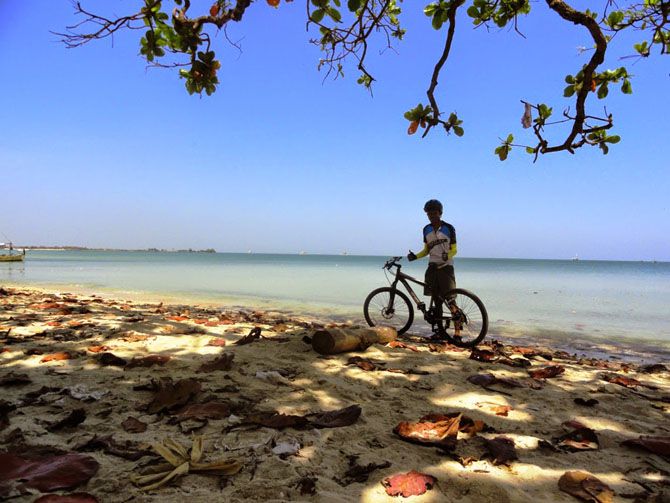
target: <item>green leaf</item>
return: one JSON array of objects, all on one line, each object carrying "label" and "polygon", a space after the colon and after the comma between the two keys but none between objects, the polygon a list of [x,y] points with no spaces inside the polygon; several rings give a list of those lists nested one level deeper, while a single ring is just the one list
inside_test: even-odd
[{"label": "green leaf", "polygon": [[361,4],[361,0],[348,0],[347,4],[348,8],[351,12],[355,12],[360,8]]},{"label": "green leaf", "polygon": [[620,139],[621,139],[620,136],[616,135],[612,135],[614,136],[609,136],[604,139],[605,142],[613,144],[619,143]]},{"label": "green leaf", "polygon": [[442,26],[443,22],[441,14],[441,10],[436,12],[432,19],[432,26],[435,30],[439,30]]},{"label": "green leaf", "polygon": [[598,89],[597,94],[597,98],[601,99],[605,98],[608,94],[608,87],[607,82],[604,82]]},{"label": "green leaf", "polygon": [[513,142],[514,138],[513,134],[509,134],[506,140],[507,145],[508,144],[511,144]]},{"label": "green leaf", "polygon": [[321,22],[326,12],[322,9],[317,9],[311,13],[311,18],[314,22],[319,23]]},{"label": "green leaf", "polygon": [[334,21],[339,23],[341,20],[341,16],[340,12],[336,9],[329,6],[328,5],[325,9],[328,16],[332,18]]},{"label": "green leaf", "polygon": [[570,97],[574,95],[575,91],[575,89],[573,85],[570,85],[565,87],[563,95],[565,97]]},{"label": "green leaf", "polygon": [[528,154],[535,154],[536,150],[535,148],[531,147],[526,147],[526,149],[525,149]]},{"label": "green leaf", "polygon": [[453,130],[456,135],[456,136],[461,137],[464,135],[464,131],[462,127],[455,125],[453,126]]},{"label": "green leaf", "polygon": [[565,82],[569,84],[573,84],[575,83],[575,79],[574,76],[570,75],[567,75],[565,78]]},{"label": "green leaf", "polygon": [[480,12],[479,10],[475,5],[471,6],[467,9],[467,13],[470,17],[475,18],[479,18],[480,16]]},{"label": "green leaf", "polygon": [[630,81],[631,80],[625,79],[624,80],[621,87],[621,91],[625,94],[632,94],[632,87]]},{"label": "green leaf", "polygon": [[424,9],[424,14],[429,17],[433,16],[438,7],[438,5],[434,3],[427,5]]}]

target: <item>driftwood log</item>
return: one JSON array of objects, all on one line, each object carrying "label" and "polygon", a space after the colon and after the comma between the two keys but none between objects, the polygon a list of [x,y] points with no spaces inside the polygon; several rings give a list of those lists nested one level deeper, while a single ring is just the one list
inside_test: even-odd
[{"label": "driftwood log", "polygon": [[371,345],[377,343],[385,344],[394,340],[397,338],[397,330],[391,327],[374,327],[370,328],[363,328],[351,329],[333,328],[318,330],[313,334],[312,341],[312,345],[314,350],[321,354],[327,355],[351,351],[365,350]]}]

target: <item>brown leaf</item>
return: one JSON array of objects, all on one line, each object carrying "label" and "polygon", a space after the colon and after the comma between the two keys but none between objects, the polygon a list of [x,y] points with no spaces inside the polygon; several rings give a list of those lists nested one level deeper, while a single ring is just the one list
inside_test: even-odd
[{"label": "brown leaf", "polygon": [[204,363],[198,368],[196,372],[211,372],[216,370],[220,370],[227,371],[231,370],[234,357],[234,353],[223,353],[212,361]]},{"label": "brown leaf", "polygon": [[432,489],[437,481],[435,477],[412,470],[406,473],[396,475],[384,479],[381,484],[385,487],[387,495],[396,496],[400,495],[404,497],[417,496],[423,494],[428,490]]},{"label": "brown leaf", "polygon": [[308,415],[311,425],[317,428],[331,428],[348,426],[355,423],[361,415],[361,407],[355,404],[338,410],[317,413]]},{"label": "brown leaf", "polygon": [[137,367],[141,367],[146,368],[151,367],[154,365],[165,365],[172,357],[168,355],[150,355],[143,357],[135,357],[127,364],[125,368],[129,369]]},{"label": "brown leaf", "polygon": [[607,382],[629,388],[634,388],[637,386],[641,385],[640,381],[636,380],[636,379],[614,374],[609,375],[604,375],[602,378]]},{"label": "brown leaf", "polygon": [[255,327],[250,330],[249,334],[240,339],[233,344],[238,345],[244,345],[249,344],[253,342],[262,338],[261,333],[261,327]]},{"label": "brown leaf", "polygon": [[200,392],[201,386],[197,380],[191,378],[178,381],[174,384],[171,378],[162,378],[157,384],[157,391],[152,401],[146,407],[146,411],[150,414],[154,414],[184,405]]},{"label": "brown leaf", "polygon": [[486,348],[473,348],[469,358],[473,360],[484,362],[492,362],[497,360],[498,356],[493,350]]},{"label": "brown leaf", "polygon": [[121,425],[126,432],[133,433],[141,433],[146,431],[148,426],[147,424],[137,419],[132,417],[128,417],[127,419],[123,421]]},{"label": "brown leaf", "polygon": [[72,359],[74,357],[68,352],[59,352],[51,354],[50,354],[43,357],[39,362],[44,363],[52,361],[60,361]]},{"label": "brown leaf", "polygon": [[478,402],[476,405],[480,407],[485,408],[499,416],[508,416],[509,411],[513,410],[512,406],[488,402]]},{"label": "brown leaf", "polygon": [[599,440],[594,430],[586,427],[581,427],[570,432],[555,439],[554,442],[558,447],[561,447],[571,451],[595,450],[599,449]]},{"label": "brown leaf", "polygon": [[226,340],[222,338],[211,338],[207,344],[207,346],[209,346],[222,347],[226,345]]},{"label": "brown leaf", "polygon": [[409,345],[403,342],[395,340],[393,340],[387,344],[387,346],[393,348],[397,348],[408,349],[414,352],[419,352],[418,348],[415,346]]},{"label": "brown leaf", "polygon": [[182,421],[192,419],[222,419],[230,416],[231,412],[230,404],[222,402],[207,402],[200,404],[195,404],[187,405],[179,410],[176,415],[177,421]]},{"label": "brown leaf", "polygon": [[52,494],[43,495],[34,501],[33,503],[98,503],[99,500],[94,496],[88,493],[82,492],[77,492],[64,495]]},{"label": "brown leaf", "polygon": [[166,320],[181,322],[189,319],[188,316],[170,316],[165,318],[168,319]]},{"label": "brown leaf", "polygon": [[467,381],[478,386],[487,387],[497,383],[498,379],[493,375],[489,373],[485,374],[478,374],[467,377]]},{"label": "brown leaf", "polygon": [[586,400],[580,397],[578,397],[574,399],[574,403],[578,405],[589,407],[592,407],[598,404],[600,402],[596,399],[592,398]]},{"label": "brown leaf", "polygon": [[251,415],[246,418],[245,422],[279,430],[289,427],[300,428],[304,428],[310,423],[304,416],[292,415],[287,415],[274,412],[264,412]]},{"label": "brown leaf", "polygon": [[376,364],[369,359],[367,359],[357,356],[355,356],[348,359],[347,365],[355,365],[363,370],[368,371],[374,371],[378,368]]},{"label": "brown leaf", "polygon": [[106,366],[111,366],[124,367],[128,364],[126,360],[117,356],[112,353],[105,352],[99,356],[98,361],[101,365]]},{"label": "brown leaf", "polygon": [[148,335],[136,333],[131,331],[120,337],[123,341],[131,343],[136,342],[144,342],[150,339],[155,339],[155,336]]},{"label": "brown leaf", "polygon": [[669,458],[670,458],[670,436],[641,436],[637,439],[631,439],[623,441],[621,445],[629,447],[644,449],[655,454]]},{"label": "brown leaf", "polygon": [[613,501],[614,493],[608,486],[592,475],[588,473],[580,471],[568,471],[563,474],[557,483],[560,490],[585,501],[596,503],[610,503]]},{"label": "brown leaf", "polygon": [[127,460],[136,461],[142,457],[153,454],[152,451],[141,449],[135,443],[128,441],[121,443],[115,441],[112,435],[99,437],[96,435],[75,447],[76,451],[96,451],[101,450],[107,454],[113,455]]},{"label": "brown leaf", "polygon": [[86,417],[86,413],[84,409],[74,409],[69,415],[64,418],[49,425],[46,429],[51,432],[58,431],[62,429],[73,428],[85,421]]},{"label": "brown leaf", "polygon": [[497,437],[491,440],[485,439],[486,445],[494,465],[499,465],[501,464],[508,465],[513,461],[519,459],[515,449],[515,445],[512,439],[505,437]]},{"label": "brown leaf", "polygon": [[13,486],[18,489],[27,488],[37,489],[42,492],[71,489],[87,482],[98,471],[99,465],[97,461],[89,456],[76,453],[67,453],[63,455],[47,456],[35,459],[28,459],[12,453],[0,453],[0,496],[4,496],[10,493]]},{"label": "brown leaf", "polygon": [[108,349],[112,349],[108,346],[104,345],[99,345],[95,346],[91,346],[87,347],[88,352],[99,353],[104,352],[110,350]]},{"label": "brown leaf", "polygon": [[434,414],[435,415],[424,416],[417,423],[407,422],[401,422],[395,427],[393,431],[404,440],[424,445],[431,445],[448,450],[452,450],[455,446],[460,424],[461,414],[459,414],[454,417]]},{"label": "brown leaf", "polygon": [[32,381],[27,374],[17,374],[13,372],[9,372],[0,378],[0,386],[9,386],[22,385],[32,383]]},{"label": "brown leaf", "polygon": [[357,461],[359,457],[356,455],[349,455],[348,458],[349,461],[348,468],[341,479],[335,479],[339,485],[345,487],[353,483],[361,483],[365,482],[369,479],[369,475],[376,470],[390,467],[391,463],[387,461],[378,464],[373,462],[369,463],[366,465],[359,465]]},{"label": "brown leaf", "polygon": [[532,378],[537,379],[548,378],[552,378],[562,374],[565,372],[565,368],[560,365],[551,365],[546,367],[545,367],[534,370],[529,370],[528,373]]}]

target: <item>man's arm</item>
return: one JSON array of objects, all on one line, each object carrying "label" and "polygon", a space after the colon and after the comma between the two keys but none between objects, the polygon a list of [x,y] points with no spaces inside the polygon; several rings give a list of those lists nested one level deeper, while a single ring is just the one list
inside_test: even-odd
[{"label": "man's arm", "polygon": [[416,257],[417,259],[425,257],[429,252],[429,248],[426,242],[424,245],[424,247],[421,251],[416,254]]}]

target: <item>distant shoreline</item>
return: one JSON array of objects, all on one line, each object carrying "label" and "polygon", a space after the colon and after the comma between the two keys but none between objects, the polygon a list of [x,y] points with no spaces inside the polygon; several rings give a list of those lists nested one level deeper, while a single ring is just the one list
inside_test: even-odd
[{"label": "distant shoreline", "polygon": [[110,251],[133,252],[144,252],[167,253],[218,253],[215,249],[211,248],[205,249],[160,249],[156,248],[136,249],[103,248],[93,248],[78,246],[27,246],[18,245],[13,247],[16,249],[34,250],[53,251]]}]

